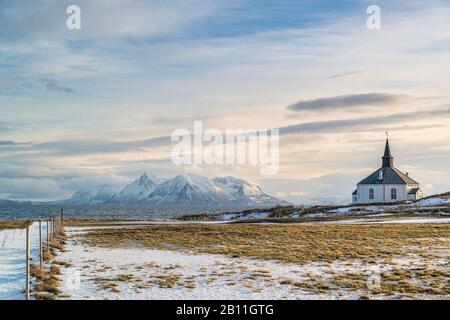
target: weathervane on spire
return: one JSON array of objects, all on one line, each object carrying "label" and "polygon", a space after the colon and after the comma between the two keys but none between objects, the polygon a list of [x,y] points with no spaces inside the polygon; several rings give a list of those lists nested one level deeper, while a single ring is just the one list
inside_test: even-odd
[{"label": "weathervane on spire", "polygon": [[389,137],[389,132],[387,130],[385,133],[386,135],[387,140]]}]

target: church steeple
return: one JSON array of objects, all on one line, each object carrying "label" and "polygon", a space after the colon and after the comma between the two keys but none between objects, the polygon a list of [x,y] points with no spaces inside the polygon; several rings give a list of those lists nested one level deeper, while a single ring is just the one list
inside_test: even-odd
[{"label": "church steeple", "polygon": [[393,167],[393,158],[391,154],[389,143],[389,139],[387,136],[385,150],[384,155],[382,158],[382,166],[385,167]]}]

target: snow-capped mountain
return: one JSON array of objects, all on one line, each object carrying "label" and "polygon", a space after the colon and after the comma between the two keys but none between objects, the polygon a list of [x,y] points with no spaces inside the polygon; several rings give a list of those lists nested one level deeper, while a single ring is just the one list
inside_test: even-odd
[{"label": "snow-capped mountain", "polygon": [[115,198],[116,201],[123,202],[136,202],[143,201],[149,198],[155,189],[162,181],[161,179],[155,177],[155,176],[144,173],[143,175],[132,183],[126,186]]},{"label": "snow-capped mountain", "polygon": [[145,173],[142,176],[121,190],[117,191],[114,187],[108,186],[102,186],[99,190],[89,191],[78,191],[66,202],[73,204],[94,204],[105,203],[142,204],[157,206],[181,206],[229,207],[249,207],[253,206],[266,207],[281,205],[289,205],[289,203],[266,194],[262,190],[259,186],[252,184],[247,181],[233,177],[226,177],[210,179],[206,177],[192,174],[178,175],[172,179],[165,181]]},{"label": "snow-capped mountain", "polygon": [[257,185],[251,184],[247,181],[238,178],[232,177],[224,177],[222,178],[216,178],[212,179],[213,184],[221,189],[235,201],[244,203],[265,205],[266,204],[277,203],[281,205],[286,205],[288,203],[271,196],[264,193],[261,188]]},{"label": "snow-capped mountain", "polygon": [[104,185],[99,188],[99,189],[95,190],[79,191],[77,192],[69,199],[66,202],[74,204],[83,204],[87,203],[91,204],[106,203],[114,201],[119,190],[116,186]]},{"label": "snow-capped mountain", "polygon": [[167,205],[184,204],[195,204],[193,205],[204,204],[214,202],[221,202],[229,200],[225,194],[211,182],[208,178],[190,174],[188,175],[178,175],[173,179],[159,185],[151,196],[147,200],[148,203],[162,204]]}]

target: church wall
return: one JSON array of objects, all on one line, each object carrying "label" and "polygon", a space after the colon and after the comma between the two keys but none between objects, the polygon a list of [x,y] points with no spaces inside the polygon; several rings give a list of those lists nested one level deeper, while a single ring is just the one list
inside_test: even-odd
[{"label": "church wall", "polygon": [[[357,203],[365,203],[393,202],[400,201],[404,201],[408,199],[408,190],[407,185],[382,184],[375,185],[358,185],[357,190],[358,188]],[[391,189],[396,187],[397,191],[397,199],[392,201],[391,196]],[[374,199],[369,199],[369,191],[372,187],[374,190]]]}]

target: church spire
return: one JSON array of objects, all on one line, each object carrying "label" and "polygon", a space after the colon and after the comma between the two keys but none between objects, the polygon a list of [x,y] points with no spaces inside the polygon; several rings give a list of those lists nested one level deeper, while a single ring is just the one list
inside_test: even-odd
[{"label": "church spire", "polygon": [[383,167],[393,167],[393,158],[391,154],[389,143],[389,139],[387,131],[386,133],[387,137],[386,139],[386,143],[384,155],[382,158],[383,161],[382,164]]}]

